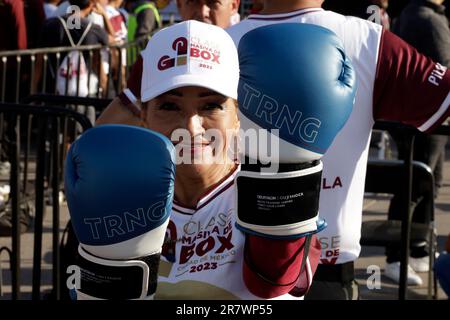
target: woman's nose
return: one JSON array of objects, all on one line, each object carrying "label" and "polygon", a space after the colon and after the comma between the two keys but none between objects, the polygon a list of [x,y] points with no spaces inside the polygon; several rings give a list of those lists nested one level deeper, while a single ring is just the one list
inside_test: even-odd
[{"label": "woman's nose", "polygon": [[197,114],[196,114],[187,118],[186,129],[188,130],[192,137],[200,134],[204,134],[205,130],[203,126],[203,118]]}]

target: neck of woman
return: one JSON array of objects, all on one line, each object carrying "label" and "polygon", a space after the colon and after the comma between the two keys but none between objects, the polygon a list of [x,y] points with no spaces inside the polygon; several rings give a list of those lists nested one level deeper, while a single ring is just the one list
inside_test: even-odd
[{"label": "neck of woman", "polygon": [[196,207],[199,200],[210,191],[216,187],[220,183],[235,169],[237,165],[233,163],[228,164],[216,165],[210,168],[207,173],[189,172],[183,168],[177,168],[177,171],[175,179],[175,198],[181,205],[192,208]]}]

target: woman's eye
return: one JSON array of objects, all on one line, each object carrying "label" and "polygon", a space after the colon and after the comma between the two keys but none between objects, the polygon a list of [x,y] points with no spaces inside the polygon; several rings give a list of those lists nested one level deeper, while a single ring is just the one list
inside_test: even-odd
[{"label": "woman's eye", "polygon": [[159,105],[157,109],[160,110],[173,111],[177,111],[179,110],[178,106],[174,103],[163,103]]},{"label": "woman's eye", "polygon": [[220,111],[224,109],[225,108],[221,105],[216,103],[209,103],[204,106],[204,110],[213,111],[217,110]]}]

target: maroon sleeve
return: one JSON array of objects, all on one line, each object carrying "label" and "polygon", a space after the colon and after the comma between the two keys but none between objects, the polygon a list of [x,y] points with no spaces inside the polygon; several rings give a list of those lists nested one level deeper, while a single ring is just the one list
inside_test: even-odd
[{"label": "maroon sleeve", "polygon": [[243,278],[246,285],[250,292],[259,297],[267,299],[276,297],[288,293],[299,297],[305,295],[310,286],[313,275],[317,267],[319,261],[321,248],[320,244],[315,235],[311,237],[311,241],[309,244],[305,238],[290,240],[277,240],[248,235],[246,241],[244,252]]},{"label": "maroon sleeve", "polygon": [[[134,96],[138,99],[140,99],[141,84],[142,72],[142,63],[143,63],[141,55],[139,55],[136,61],[133,65],[128,79],[127,82],[127,89],[129,89]],[[130,105],[134,105],[126,95],[123,91],[119,94],[119,97],[123,104],[126,106]]]},{"label": "maroon sleeve", "polygon": [[421,54],[414,48],[389,31],[383,31],[381,39],[377,70],[374,87],[373,106],[373,115],[375,120],[397,121],[417,127],[422,131],[430,131],[437,126],[449,116],[450,73],[447,68]]}]

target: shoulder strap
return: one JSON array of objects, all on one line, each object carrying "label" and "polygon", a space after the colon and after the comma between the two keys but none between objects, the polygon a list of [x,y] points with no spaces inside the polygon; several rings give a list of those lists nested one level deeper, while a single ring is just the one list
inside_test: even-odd
[{"label": "shoulder strap", "polygon": [[126,26],[127,21],[127,17],[123,12],[122,10],[118,10],[119,13],[123,20],[123,21],[125,24]]},{"label": "shoulder strap", "polygon": [[158,9],[156,7],[153,3],[149,2],[147,3],[145,3],[139,6],[134,10],[134,14],[137,16],[138,14],[144,10],[148,9],[152,10],[156,20],[158,27],[161,27],[161,20]]},{"label": "shoulder strap", "polygon": [[136,7],[134,11],[132,12],[136,15],[137,15],[141,12],[147,9],[152,9],[152,4],[148,2],[146,3],[144,3]]},{"label": "shoulder strap", "polygon": [[67,25],[64,19],[59,16],[56,18],[58,18],[62,25],[65,31],[70,43],[72,47],[75,47],[75,44],[68,28],[67,29]]},{"label": "shoulder strap", "polygon": [[161,28],[162,24],[161,23],[161,18],[158,10],[156,6],[152,3],[150,3],[152,11],[153,11],[156,21],[158,28]]},{"label": "shoulder strap", "polygon": [[87,34],[91,28],[92,24],[92,21],[89,21],[89,23],[84,31],[77,44],[77,46],[81,45],[81,44],[87,35]]},{"label": "shoulder strap", "polygon": [[72,47],[75,47],[80,45],[86,36],[90,29],[92,25],[92,21],[89,21],[89,23],[83,33],[80,39],[77,44],[75,44],[71,35],[70,31],[67,26],[66,21],[62,18],[58,16],[58,18],[60,21],[67,35]]}]

